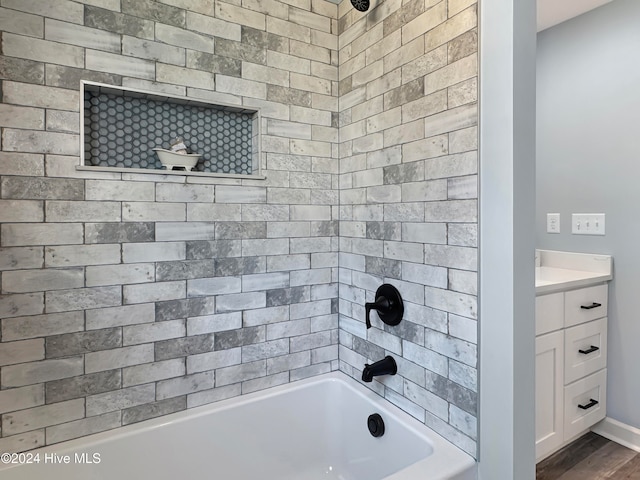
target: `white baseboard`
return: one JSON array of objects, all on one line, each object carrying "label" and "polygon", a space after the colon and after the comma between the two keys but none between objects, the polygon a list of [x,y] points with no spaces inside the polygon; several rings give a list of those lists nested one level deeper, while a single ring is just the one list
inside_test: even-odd
[{"label": "white baseboard", "polygon": [[640,453],[640,429],[631,426],[608,417],[606,418],[592,427],[591,430],[596,433],[606,438]]}]

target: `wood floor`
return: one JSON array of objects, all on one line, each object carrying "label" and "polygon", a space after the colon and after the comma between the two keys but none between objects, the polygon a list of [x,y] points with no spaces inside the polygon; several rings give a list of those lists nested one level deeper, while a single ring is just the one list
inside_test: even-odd
[{"label": "wood floor", "polygon": [[537,466],[537,480],[603,480],[607,479],[620,480],[640,480],[640,454],[591,432],[590,432],[556,453],[541,462]]}]

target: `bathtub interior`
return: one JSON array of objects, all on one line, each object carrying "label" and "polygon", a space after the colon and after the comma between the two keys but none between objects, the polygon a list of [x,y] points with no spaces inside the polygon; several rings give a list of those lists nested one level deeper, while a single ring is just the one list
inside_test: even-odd
[{"label": "bathtub interior", "polygon": [[[281,389],[277,387],[270,393],[225,401],[147,422],[144,429],[124,427],[115,433],[108,432],[45,448],[40,451],[73,455],[77,453],[100,454],[100,464],[81,465],[74,462],[68,465],[40,464],[0,471],[0,478],[11,480],[40,478],[57,479],[92,479],[97,480],[154,478],[154,480],[205,477],[229,480],[269,479],[296,480],[381,480],[408,469],[431,457],[434,451],[432,441],[419,429],[407,424],[405,414],[359,385],[354,386],[334,376]],[[371,436],[367,428],[367,418],[372,413],[379,413],[385,421],[385,435],[378,438]]]}]

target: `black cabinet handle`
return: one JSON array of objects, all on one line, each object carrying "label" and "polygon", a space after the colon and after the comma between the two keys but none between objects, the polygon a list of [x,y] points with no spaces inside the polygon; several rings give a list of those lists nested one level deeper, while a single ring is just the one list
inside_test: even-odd
[{"label": "black cabinet handle", "polygon": [[593,302],[592,304],[587,306],[583,305],[579,308],[587,310],[603,306],[601,305],[603,304],[599,303]]},{"label": "black cabinet handle", "polygon": [[594,399],[590,399],[590,401],[588,404],[584,405],[578,404],[578,407],[581,409],[586,410],[593,407],[594,406],[599,404],[599,402],[598,401]]},{"label": "black cabinet handle", "polygon": [[579,353],[584,354],[588,354],[599,350],[600,348],[592,345],[589,349],[585,350],[579,349]]}]

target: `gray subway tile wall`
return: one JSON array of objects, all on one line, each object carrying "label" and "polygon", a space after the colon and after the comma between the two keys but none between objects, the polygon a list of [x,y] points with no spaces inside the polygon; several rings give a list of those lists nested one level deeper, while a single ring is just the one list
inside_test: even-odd
[{"label": "gray subway tile wall", "polygon": [[[398,364],[398,375],[377,380],[370,387],[472,455],[476,454],[477,422],[477,4],[475,0],[422,1],[405,2],[386,0],[368,14],[360,14],[344,1],[339,8],[339,91],[340,147],[339,362],[341,371],[359,379],[363,365],[393,354]],[[397,287],[405,300],[404,322],[393,328],[383,324],[374,314],[370,330],[364,326],[364,301],[373,301],[378,285],[389,282]]]},{"label": "gray subway tile wall", "polygon": [[[366,14],[322,0],[253,2],[245,6],[223,1],[58,0],[45,6],[37,0],[2,0],[0,26],[3,31],[0,178],[0,334],[0,451],[25,451],[339,369],[359,379],[363,363],[394,353],[401,374],[369,386],[475,456],[477,374],[476,370],[477,124],[476,0],[384,0]],[[79,170],[80,79],[256,109],[261,111],[261,165],[265,180]],[[364,306],[382,282],[395,283],[406,298],[406,321],[397,327],[364,328]]]}]

